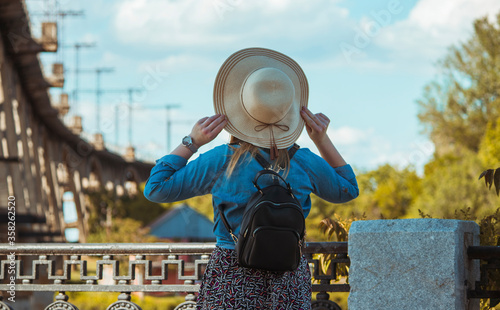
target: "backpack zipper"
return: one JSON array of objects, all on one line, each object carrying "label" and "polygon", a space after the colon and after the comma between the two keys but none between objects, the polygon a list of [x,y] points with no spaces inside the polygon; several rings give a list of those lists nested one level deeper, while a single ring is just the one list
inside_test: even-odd
[{"label": "backpack zipper", "polygon": [[294,232],[297,237],[298,241],[299,239],[299,245],[301,242],[300,234],[295,230],[290,228],[286,228],[271,226],[261,226],[259,227],[253,231],[253,237],[255,237],[255,234],[259,231],[265,229],[269,229],[283,231],[287,231]]}]

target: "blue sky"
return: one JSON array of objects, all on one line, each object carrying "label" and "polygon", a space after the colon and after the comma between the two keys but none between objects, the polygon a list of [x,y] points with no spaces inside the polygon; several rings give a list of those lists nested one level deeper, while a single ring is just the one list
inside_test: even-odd
[{"label": "blue sky", "polygon": [[[325,0],[147,0],[58,0],[61,10],[85,10],[85,17],[65,18],[60,29],[61,45],[71,45],[77,42],[96,42],[96,48],[83,50],[80,54],[80,70],[112,66],[116,71],[101,75],[102,89],[140,88],[145,91],[133,97],[133,143],[139,157],[153,160],[166,154],[166,111],[152,108],[174,102],[181,107],[172,111],[172,147],[176,146],[198,118],[213,114],[212,94],[214,79],[221,64],[232,53],[245,47],[263,47],[277,50],[295,59],[302,67],[308,79],[310,88],[309,107],[314,112],[323,112],[331,118],[330,136],[347,161],[358,169],[373,169],[385,162],[400,166],[413,165],[419,170],[432,154],[433,146],[421,132],[422,128],[418,121],[416,100],[422,96],[424,85],[437,77],[435,63],[445,55],[448,47],[466,40],[472,32],[472,20],[487,15],[493,17],[500,9],[500,0],[359,0],[355,1]],[[128,119],[126,94],[108,93],[101,97],[101,128],[108,144],[127,145]],[[70,96],[73,107],[66,121],[76,114],[82,115],[84,131],[89,134],[96,133],[95,94],[80,93],[77,107]],[[75,52],[70,48],[61,48],[59,54],[41,54],[48,76],[51,63],[62,60],[67,71],[64,92],[71,93],[75,87],[74,68]],[[41,13],[48,8],[56,8],[53,1],[27,0],[31,13]],[[95,89],[96,74],[82,74],[79,78],[81,89]],[[315,148],[304,132],[297,142],[303,147]],[[202,148],[201,152],[228,140],[224,132],[212,144]],[[35,35],[42,15],[33,15],[32,20]],[[115,106],[119,106],[119,127],[115,126]],[[52,94],[56,100],[61,90],[53,89]]]}]

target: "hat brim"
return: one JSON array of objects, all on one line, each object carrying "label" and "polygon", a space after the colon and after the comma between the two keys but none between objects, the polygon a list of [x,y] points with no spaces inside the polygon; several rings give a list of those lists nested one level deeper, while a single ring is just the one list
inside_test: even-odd
[{"label": "hat brim", "polygon": [[[215,80],[214,91],[214,105],[215,113],[225,115],[229,121],[224,130],[239,139],[260,147],[271,148],[271,134],[274,135],[274,140],[278,149],[288,148],[299,138],[305,124],[300,114],[301,108],[308,105],[308,85],[306,77],[300,66],[292,58],[273,50],[261,48],[248,48],[235,52],[222,65]],[[253,119],[244,109],[241,99],[241,89],[247,76],[256,70],[267,67],[279,69],[287,75],[293,83],[295,90],[294,101],[288,112],[278,124],[285,124],[289,129],[284,131],[284,127],[270,126],[261,131],[255,129],[262,124]]]}]

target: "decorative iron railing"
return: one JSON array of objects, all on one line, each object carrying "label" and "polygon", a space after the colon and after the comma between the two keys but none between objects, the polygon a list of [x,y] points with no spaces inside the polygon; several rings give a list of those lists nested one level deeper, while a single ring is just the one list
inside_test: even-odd
[{"label": "decorative iron railing", "polygon": [[490,299],[490,304],[492,307],[500,303],[500,246],[469,246],[467,250],[468,258],[474,260],[481,260],[480,273],[480,280],[475,283],[474,289],[468,290],[468,298]]},{"label": "decorative iron railing", "polygon": [[[196,292],[198,292],[204,269],[215,246],[213,243],[161,243],[139,244],[21,244],[14,246],[0,244],[0,290],[7,293],[7,300],[0,300],[0,310],[13,309],[8,305],[9,298],[15,298],[15,293],[25,291],[40,291],[59,292],[55,302],[47,306],[44,310],[65,310],[78,309],[75,305],[71,304],[65,292],[121,292],[117,301],[109,306],[106,310],[117,310],[121,309],[140,310],[140,306],[131,301],[130,292],[163,292],[186,293],[185,301],[174,309],[195,309]],[[345,283],[345,272],[349,263],[347,252],[347,242],[321,242],[307,244],[304,253],[309,261],[313,279],[313,291],[318,293],[312,305],[313,309],[325,309],[340,310],[339,306],[329,299],[329,292],[349,292],[349,285]],[[328,272],[322,272],[326,265]],[[323,254],[323,264],[319,258]],[[171,269],[176,269],[174,275]]]}]

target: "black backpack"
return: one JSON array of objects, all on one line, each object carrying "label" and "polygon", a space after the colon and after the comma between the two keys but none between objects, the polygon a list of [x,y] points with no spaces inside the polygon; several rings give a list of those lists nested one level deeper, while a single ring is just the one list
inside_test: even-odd
[{"label": "black backpack", "polygon": [[[233,233],[223,213],[223,206],[219,207],[219,213],[224,224],[236,243],[236,250],[239,266],[281,272],[297,270],[300,261],[305,229],[305,221],[302,208],[300,204],[293,194],[291,186],[277,173],[270,169],[271,165],[258,153],[255,157],[265,169],[258,172],[253,181],[254,185],[257,189],[257,193],[253,194],[246,205],[238,238]],[[274,181],[272,185],[262,188],[258,184],[258,179],[264,175],[273,175]],[[290,160],[299,147],[295,144],[289,151]],[[281,186],[279,179],[287,186]]]}]

